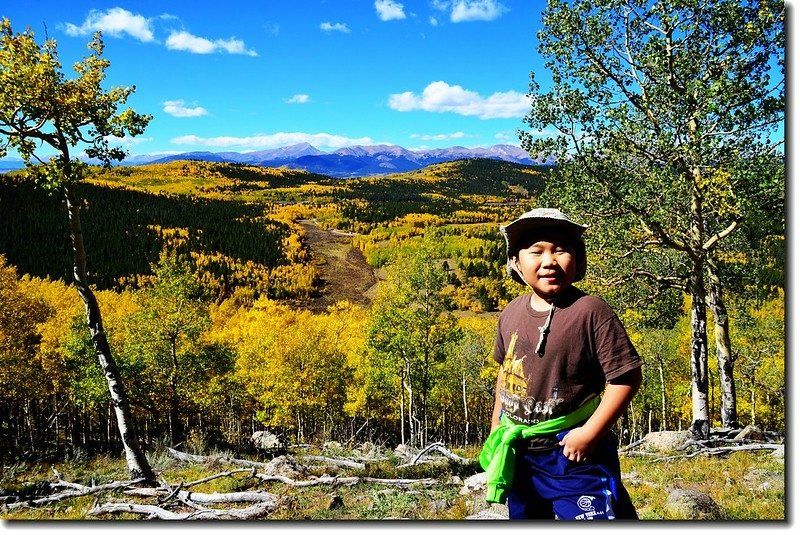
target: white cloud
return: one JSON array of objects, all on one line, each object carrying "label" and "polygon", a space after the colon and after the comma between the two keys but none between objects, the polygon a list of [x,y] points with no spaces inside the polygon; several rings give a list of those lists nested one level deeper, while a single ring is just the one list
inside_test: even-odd
[{"label": "white cloud", "polygon": [[223,51],[233,54],[243,54],[251,56],[257,56],[257,52],[247,49],[243,41],[233,38],[225,40],[219,39],[212,41],[203,37],[199,37],[185,31],[173,31],[169,36],[166,42],[167,48],[173,50],[180,50],[187,51],[198,54],[208,54]]},{"label": "white cloud", "polygon": [[308,103],[310,99],[309,95],[305,94],[296,94],[286,101],[286,103],[293,104],[303,104]]},{"label": "white cloud", "polygon": [[431,16],[429,18],[429,22],[431,26],[438,26],[438,21],[435,17]]},{"label": "white cloud", "polygon": [[140,15],[132,13],[117,6],[106,11],[91,10],[85,21],[79,26],[67,22],[64,27],[67,34],[71,36],[79,36],[92,34],[96,31],[100,31],[107,35],[118,37],[127,34],[134,38],[144,42],[154,41],[154,36],[150,20]]},{"label": "white cloud", "polygon": [[461,139],[467,136],[464,133],[459,131],[460,132],[456,132],[448,134],[412,134],[410,137],[413,139],[419,139],[425,141],[441,141],[453,139]]},{"label": "white cloud", "polygon": [[376,0],[374,4],[377,14],[382,21],[399,20],[405,19],[406,17],[403,4],[390,0]]},{"label": "white cloud", "polygon": [[131,147],[142,144],[151,142],[154,139],[151,137],[134,137],[126,135],[124,137],[110,136],[106,136],[106,140],[109,144],[124,147]]},{"label": "white cloud", "polygon": [[[126,34],[145,43],[155,41],[152,24],[152,20],[118,7],[105,11],[91,10],[85,21],[79,26],[72,23],[66,23],[63,28],[67,34],[73,36],[87,35],[100,30],[105,34],[115,37],[120,37]],[[172,31],[166,41],[167,48],[173,50],[182,50],[200,54],[206,54],[224,51],[231,54],[242,54],[252,56],[257,56],[256,52],[248,49],[243,41],[235,38],[210,40],[203,37],[199,37],[185,31]],[[156,18],[162,20],[177,20],[176,15],[164,14]]]},{"label": "white cloud", "polygon": [[163,111],[175,117],[198,117],[207,115],[208,113],[206,109],[200,106],[189,107],[185,106],[184,100],[171,100],[163,102]]},{"label": "white cloud", "polygon": [[434,8],[444,12],[450,11],[450,20],[455,23],[473,21],[491,21],[498,18],[509,9],[496,0],[434,0],[432,4]]},{"label": "white cloud", "polygon": [[451,14],[451,22],[478,21],[491,21],[500,17],[508,9],[494,0],[460,0],[454,4]]},{"label": "white cloud", "polygon": [[281,147],[301,143],[308,143],[320,149],[327,148],[335,149],[355,145],[370,145],[376,143],[370,137],[355,138],[325,133],[312,134],[297,132],[279,132],[272,134],[260,134],[246,137],[224,136],[208,138],[192,135],[180,136],[172,139],[171,143],[178,145],[195,145],[207,147],[228,148],[234,147],[255,150]]},{"label": "white cloud", "polygon": [[420,95],[410,92],[389,95],[389,105],[393,110],[404,112],[418,110],[433,112],[449,112],[467,116],[476,116],[482,119],[503,118],[520,118],[524,116],[530,111],[531,103],[527,95],[514,91],[498,92],[484,98],[476,92],[467,90],[458,85],[450,85],[442,81],[437,81],[429,84]]},{"label": "white cloud", "polygon": [[338,31],[344,33],[350,33],[350,29],[348,28],[347,24],[343,23],[331,23],[326,21],[320,24],[320,28],[324,31],[330,32],[331,31]]}]

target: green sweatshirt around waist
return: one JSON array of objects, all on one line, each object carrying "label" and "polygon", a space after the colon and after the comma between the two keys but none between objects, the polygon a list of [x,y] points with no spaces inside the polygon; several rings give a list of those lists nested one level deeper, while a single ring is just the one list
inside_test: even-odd
[{"label": "green sweatshirt around waist", "polygon": [[533,425],[515,424],[504,415],[500,418],[500,425],[493,430],[487,438],[479,456],[479,463],[487,473],[487,488],[486,501],[490,503],[505,503],[507,495],[513,481],[514,469],[516,457],[515,451],[512,445],[514,441],[527,439],[531,437],[557,433],[570,428],[587,419],[594,411],[600,403],[600,396],[595,396],[586,402],[571,413]]}]

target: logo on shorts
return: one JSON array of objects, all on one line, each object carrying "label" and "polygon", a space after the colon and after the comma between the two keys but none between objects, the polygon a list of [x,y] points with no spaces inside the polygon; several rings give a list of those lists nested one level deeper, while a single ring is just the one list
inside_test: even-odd
[{"label": "logo on shorts", "polygon": [[593,496],[589,496],[585,495],[578,498],[577,504],[580,509],[584,511],[594,511],[594,506],[592,502],[596,498]]},{"label": "logo on shorts", "polygon": [[593,502],[597,497],[588,495],[582,495],[577,501],[577,506],[585,512],[575,517],[576,520],[591,520],[597,517],[602,517],[602,511],[596,511]]}]

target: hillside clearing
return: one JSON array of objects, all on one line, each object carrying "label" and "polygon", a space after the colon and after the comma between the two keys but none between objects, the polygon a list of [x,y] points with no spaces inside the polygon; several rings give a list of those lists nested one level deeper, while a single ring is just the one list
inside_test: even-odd
[{"label": "hillside clearing", "polygon": [[339,301],[346,300],[362,306],[370,306],[369,290],[378,282],[376,276],[359,249],[352,246],[349,235],[340,231],[322,229],[312,220],[302,220],[298,223],[303,227],[307,244],[313,256],[313,262],[323,283],[320,296],[312,299],[308,307],[312,310],[319,311],[323,310]]}]

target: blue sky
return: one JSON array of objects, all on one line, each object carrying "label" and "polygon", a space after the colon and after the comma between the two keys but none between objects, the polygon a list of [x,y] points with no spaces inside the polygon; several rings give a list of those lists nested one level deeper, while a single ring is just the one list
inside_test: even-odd
[{"label": "blue sky", "polygon": [[396,0],[188,1],[70,0],[15,0],[0,4],[0,16],[8,17],[17,33],[29,27],[41,42],[45,35],[56,39],[64,70],[86,54],[86,45],[95,30],[102,30],[110,64],[108,85],[135,85],[137,90],[129,102],[137,111],[155,116],[144,135],[125,143],[132,154],[179,152],[196,150],[248,152],[307,142],[325,151],[356,144],[397,144],[411,149],[459,146],[486,147],[499,143],[520,144],[516,132],[529,108],[527,96],[530,72],[537,69],[536,39],[542,2],[525,0]]}]

